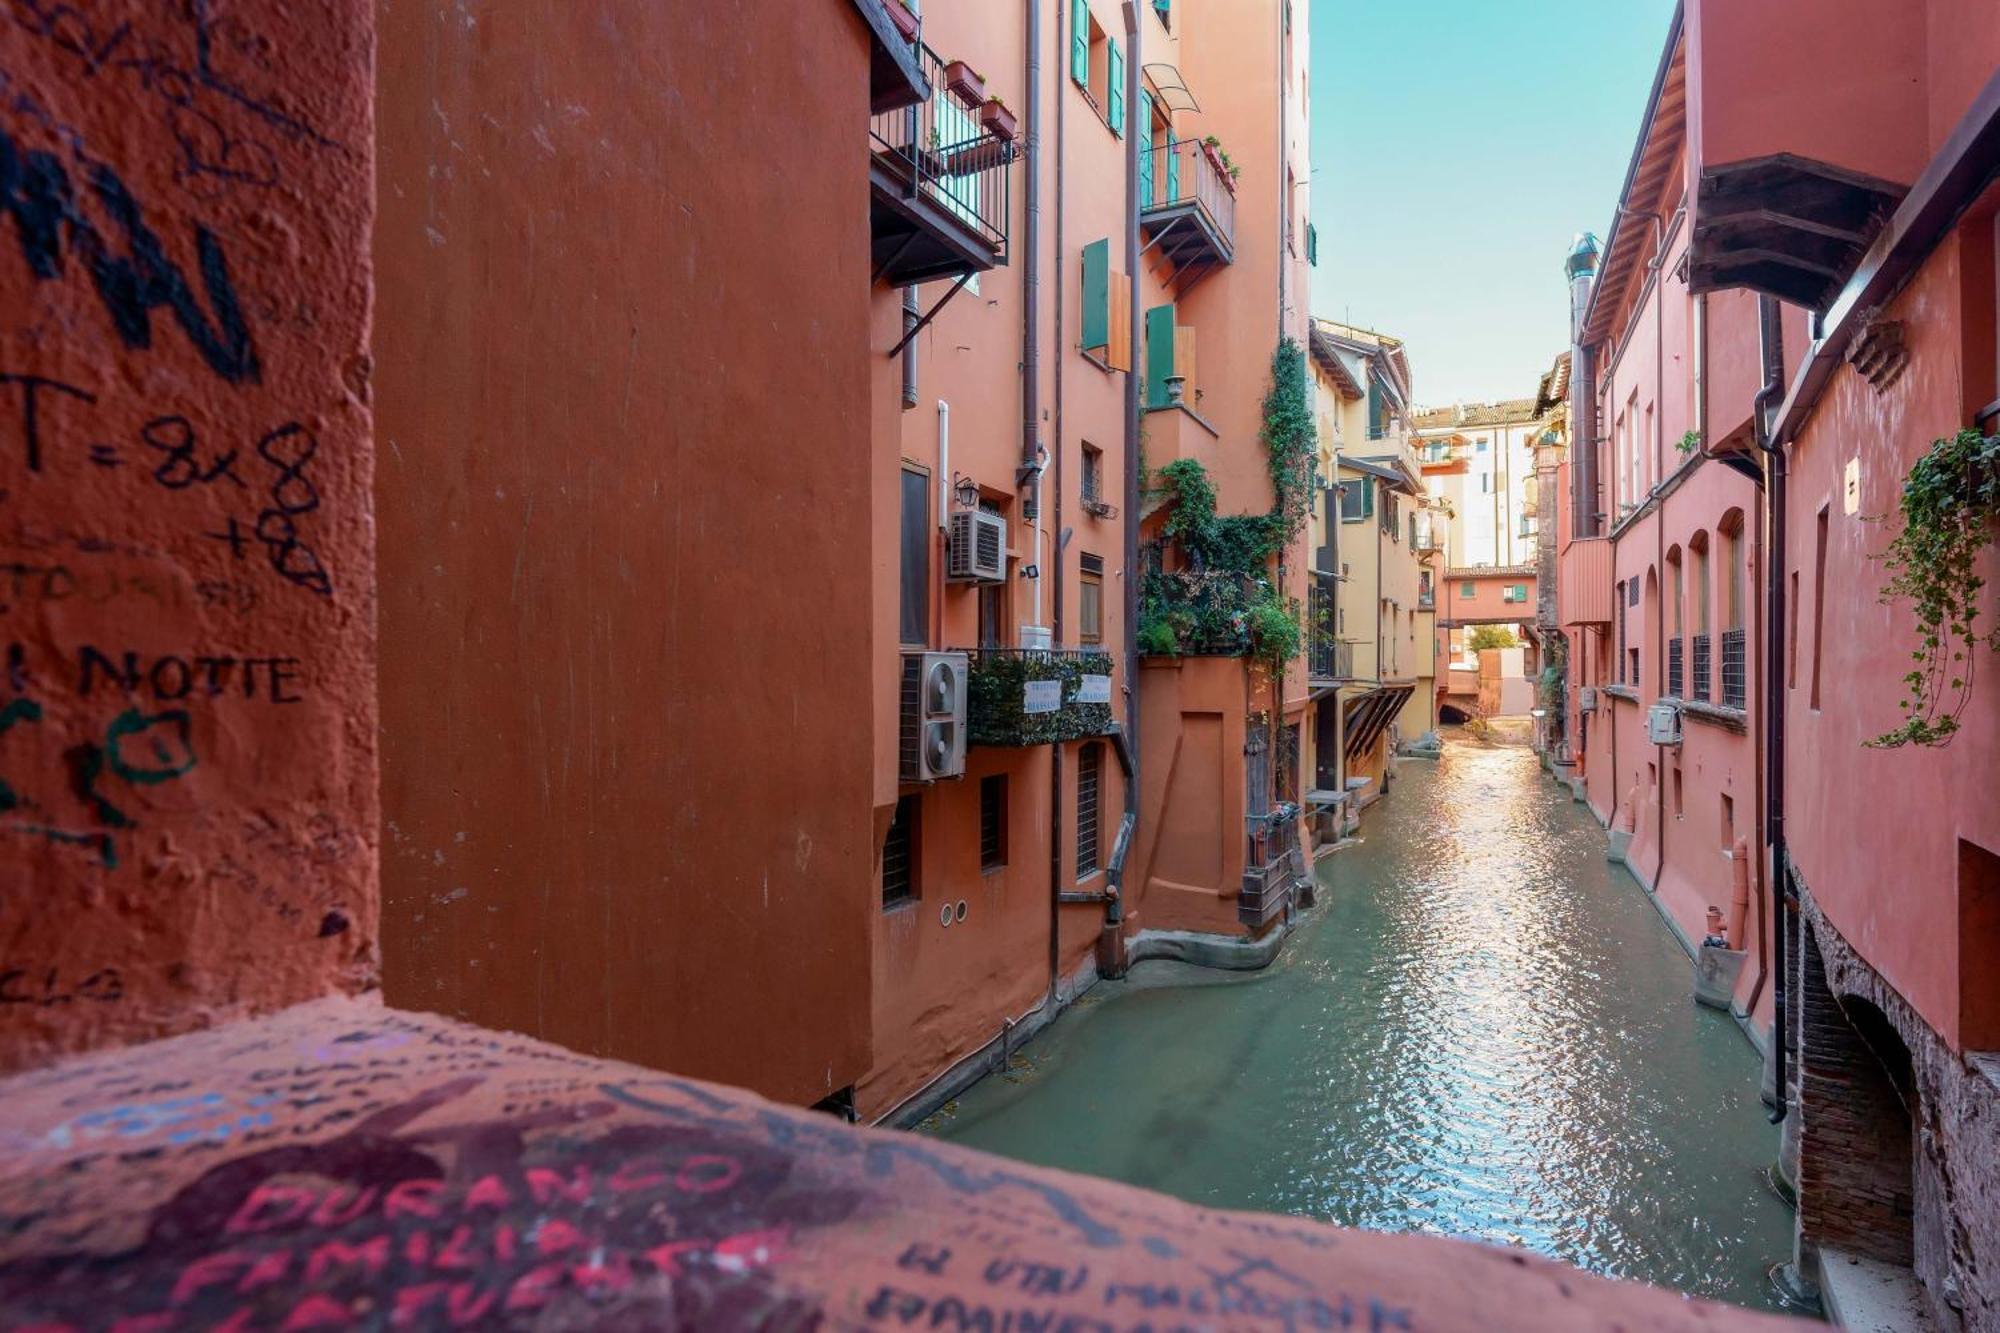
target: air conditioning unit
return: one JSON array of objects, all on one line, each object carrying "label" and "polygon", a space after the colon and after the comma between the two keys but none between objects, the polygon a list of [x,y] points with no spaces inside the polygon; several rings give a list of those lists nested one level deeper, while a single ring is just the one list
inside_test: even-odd
[{"label": "air conditioning unit", "polygon": [[964,776],[966,748],[968,655],[963,652],[910,652],[903,655],[900,718],[900,778],[906,782],[925,782]]},{"label": "air conditioning unit", "polygon": [[1679,745],[1682,739],[1681,728],[1681,711],[1677,705],[1663,702],[1654,704],[1648,711],[1648,736],[1651,743],[1662,746]]},{"label": "air conditioning unit", "polygon": [[1596,687],[1583,686],[1578,691],[1578,710],[1583,713],[1590,713],[1596,711],[1598,704],[1598,692]]},{"label": "air conditioning unit", "polygon": [[980,510],[960,510],[951,514],[948,538],[947,578],[954,582],[996,583],[1005,581],[1008,538],[1008,526],[1005,518]]}]

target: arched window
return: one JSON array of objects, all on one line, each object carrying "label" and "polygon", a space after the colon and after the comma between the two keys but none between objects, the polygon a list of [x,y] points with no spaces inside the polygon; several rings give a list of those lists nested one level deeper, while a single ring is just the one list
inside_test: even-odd
[{"label": "arched window", "polygon": [[1666,645],[1665,693],[1677,698],[1685,697],[1685,649],[1683,560],[1681,548],[1676,545],[1669,548],[1666,555],[1669,636]]},{"label": "arched window", "polygon": [[1711,589],[1709,562],[1709,535],[1704,531],[1697,531],[1689,540],[1687,549],[1692,563],[1692,636],[1690,646],[1690,691],[1685,697],[1706,702],[1711,699],[1713,648],[1710,605]]},{"label": "arched window", "polygon": [[1717,535],[1723,546],[1723,575],[1721,655],[1721,702],[1728,707],[1740,709],[1747,707],[1746,563],[1747,559],[1743,511],[1731,508],[1717,524]]}]

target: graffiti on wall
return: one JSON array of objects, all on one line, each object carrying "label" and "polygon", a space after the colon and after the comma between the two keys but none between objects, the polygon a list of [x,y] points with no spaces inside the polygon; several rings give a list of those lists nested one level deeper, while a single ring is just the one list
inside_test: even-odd
[{"label": "graffiti on wall", "polygon": [[[366,674],[370,567],[365,363],[369,178],[370,18],[365,8],[215,0],[8,0],[0,5],[0,891],[15,866],[34,876],[35,913],[13,912],[0,958],[0,1068],[31,1047],[91,1045],[130,1022],[158,1032],[164,1010],[293,1000],[366,981],[370,943],[351,927],[372,894],[372,834],[340,833],[337,857],[302,849],[321,826],[372,830],[372,681]],[[242,932],[307,950],[303,963],[242,976]],[[320,766],[297,762],[305,745],[325,757]],[[0,892],[0,918],[23,903]]]}]

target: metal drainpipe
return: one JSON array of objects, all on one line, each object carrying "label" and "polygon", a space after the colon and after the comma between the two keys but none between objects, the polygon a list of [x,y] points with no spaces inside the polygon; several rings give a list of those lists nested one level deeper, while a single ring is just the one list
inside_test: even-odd
[{"label": "metal drainpipe", "polygon": [[902,400],[904,408],[913,408],[917,402],[917,348],[915,339],[910,336],[920,319],[917,291],[913,284],[902,288],[903,332],[905,339],[902,357]]},{"label": "metal drainpipe", "polygon": [[1781,312],[1775,297],[1759,294],[1759,329],[1764,381],[1752,402],[1756,442],[1766,459],[1765,510],[1769,548],[1766,553],[1766,612],[1763,649],[1765,670],[1765,822],[1772,903],[1770,927],[1772,942],[1774,1101],[1770,1122],[1780,1123],[1788,1113],[1786,1032],[1789,1000],[1786,982],[1786,924],[1784,802],[1785,754],[1785,660],[1783,634],[1786,614],[1787,502],[1788,459],[1782,442],[1771,439],[1770,411],[1785,390]]},{"label": "metal drainpipe", "polygon": [[[1053,306],[1055,347],[1053,397],[1054,534],[1051,642],[1060,646],[1065,626],[1061,550],[1062,491],[1065,447],[1063,431],[1063,284],[1059,279],[1054,288]],[[1049,953],[1051,999],[1060,986],[1060,898],[1063,888],[1063,745],[1058,741],[1050,746],[1050,823],[1049,866],[1050,934]],[[1024,0],[1028,13],[1029,46],[1028,159],[1032,182],[1039,167],[1040,0]],[[1064,98],[1058,85],[1055,119],[1055,163],[1056,189],[1054,243],[1057,272],[1061,272],[1064,216],[1063,153]],[[1056,7],[1056,48],[1065,51],[1065,6]],[[1039,183],[1031,185],[1032,197],[1039,205]],[[1032,457],[1024,437],[1024,457]],[[1032,421],[1026,436],[1032,437]]]},{"label": "metal drainpipe", "polygon": [[[1141,742],[1139,660],[1137,646],[1139,563],[1138,537],[1140,504],[1140,429],[1139,378],[1135,368],[1127,366],[1124,388],[1125,439],[1123,624],[1127,711],[1127,748],[1132,768],[1125,781],[1125,815],[1135,835],[1124,840],[1127,851],[1135,840],[1140,813]],[[1129,358],[1137,358],[1142,341],[1138,181],[1140,165],[1140,133],[1132,121],[1138,110],[1143,57],[1140,17],[1135,0],[1127,0],[1122,7],[1128,50],[1126,63],[1125,204],[1124,229],[1129,298]],[[1123,884],[1117,894],[1106,899],[1104,921],[1108,927],[1122,923]]]},{"label": "metal drainpipe", "polygon": [[[1022,416],[1021,467],[1032,467],[1037,461],[1040,409],[1039,350],[1040,234],[1041,5],[1038,0],[1024,0],[1026,37],[1024,77],[1026,107],[1023,289]],[[1050,783],[1050,867],[1048,945],[1048,1001],[1055,1001],[1060,990],[1061,792],[1062,756],[1060,743],[1051,746]],[[1055,486],[1044,485],[1045,472],[1036,474],[1033,484],[1037,508],[1052,497],[1051,545],[1054,550],[1047,569],[1038,572],[1051,583],[1051,644],[1061,647],[1061,472],[1058,446]],[[1038,565],[1044,558],[1038,541],[1031,557]]]}]

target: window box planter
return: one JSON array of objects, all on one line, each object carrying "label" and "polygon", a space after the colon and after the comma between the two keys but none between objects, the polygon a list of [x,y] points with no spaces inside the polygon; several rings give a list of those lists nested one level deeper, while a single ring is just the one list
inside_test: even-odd
[{"label": "window box planter", "polygon": [[970,109],[980,109],[986,101],[984,78],[965,61],[955,60],[946,65],[945,78],[947,89]]},{"label": "window box planter", "polygon": [[885,0],[885,7],[892,22],[905,39],[912,42],[916,40],[919,30],[919,18],[900,0]]},{"label": "window box planter", "polygon": [[987,133],[1000,142],[1012,144],[1015,140],[1018,130],[1017,117],[999,98],[991,98],[985,102],[980,111],[980,121]]}]

